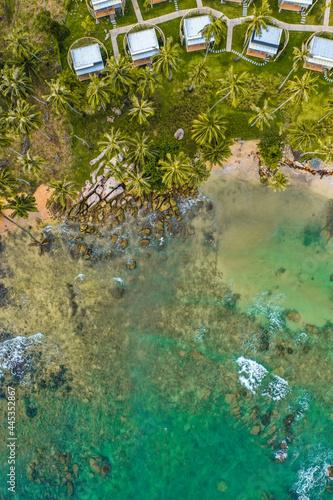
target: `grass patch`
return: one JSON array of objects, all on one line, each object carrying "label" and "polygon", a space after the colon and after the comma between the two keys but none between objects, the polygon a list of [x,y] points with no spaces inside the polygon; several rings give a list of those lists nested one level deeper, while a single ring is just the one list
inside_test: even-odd
[{"label": "grass patch", "polygon": [[145,9],[143,5],[144,4],[144,0],[138,0],[138,2],[142,16],[144,20],[148,20],[157,17],[165,15],[176,11],[174,2],[171,0],[165,1],[160,3],[153,6],[149,6]]}]

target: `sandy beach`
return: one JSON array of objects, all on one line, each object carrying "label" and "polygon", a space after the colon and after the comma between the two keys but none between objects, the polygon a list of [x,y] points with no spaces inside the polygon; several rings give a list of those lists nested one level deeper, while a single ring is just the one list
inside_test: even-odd
[{"label": "sandy beach", "polygon": [[[46,203],[48,199],[54,191],[45,184],[41,184],[36,190],[34,194],[37,204],[38,212],[31,212],[28,219],[15,219],[15,223],[16,222],[21,225],[24,225],[28,222],[32,222],[38,219],[48,220],[50,218],[50,214],[46,207]],[[0,219],[0,234],[2,234],[9,229],[16,227],[4,218],[2,216]],[[12,210],[4,210],[3,213],[8,217],[10,217]]]}]

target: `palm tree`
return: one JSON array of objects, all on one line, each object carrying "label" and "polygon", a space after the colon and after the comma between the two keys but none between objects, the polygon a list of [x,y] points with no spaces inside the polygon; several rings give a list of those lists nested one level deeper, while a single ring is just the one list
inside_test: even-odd
[{"label": "palm tree", "polygon": [[253,13],[250,19],[246,21],[248,25],[245,36],[243,54],[245,50],[247,42],[255,31],[258,33],[266,28],[268,23],[272,20],[271,15],[271,10],[269,6],[268,0],[263,0],[261,7],[254,6]]},{"label": "palm tree", "polygon": [[106,157],[110,159],[117,155],[123,155],[126,148],[126,143],[127,145],[126,139],[119,130],[112,128],[110,133],[105,133],[104,136],[106,140],[99,142],[100,150],[102,151],[106,149]]},{"label": "palm tree", "polygon": [[140,172],[136,169],[131,172],[129,170],[127,177],[126,189],[130,191],[134,191],[138,196],[141,196],[146,193],[150,191],[151,186],[149,180],[150,182],[150,177],[146,177],[144,173],[145,172]]},{"label": "palm tree", "polygon": [[308,72],[303,75],[301,79],[299,77],[295,76],[293,81],[288,82],[287,89],[290,95],[290,97],[274,110],[273,109],[272,114],[276,113],[278,110],[288,102],[292,100],[296,104],[301,104],[308,101],[310,97],[311,93],[317,93],[316,89],[315,89],[318,85],[314,83],[318,77],[314,77]]},{"label": "palm tree", "polygon": [[5,167],[1,169],[0,170],[0,194],[3,196],[7,197],[12,195],[13,194],[13,190],[17,184],[17,181],[13,174],[8,168],[9,167]]},{"label": "palm tree", "polygon": [[207,81],[208,77],[208,70],[206,70],[205,66],[205,62],[206,61],[202,60],[198,63],[193,61],[190,65],[190,69],[189,82],[190,86],[188,90],[189,90],[190,93],[195,87],[199,86],[205,81]]},{"label": "palm tree", "polygon": [[307,150],[312,148],[313,143],[318,142],[318,127],[316,122],[303,121],[301,122],[297,122],[288,129],[288,135],[291,143],[295,146],[299,148]]},{"label": "palm tree", "polygon": [[202,160],[205,162],[209,162],[211,166],[218,165],[219,167],[223,167],[223,162],[231,156],[231,151],[230,147],[233,143],[233,141],[219,141],[218,143],[216,142],[203,146],[201,153]]},{"label": "palm tree", "polygon": [[40,117],[41,113],[38,111],[36,111],[36,106],[28,104],[25,100],[18,100],[16,104],[16,108],[10,110],[7,115],[5,120],[9,127],[17,134],[23,134],[30,135],[34,130],[38,130],[41,133],[51,142],[51,138],[45,132],[40,129],[43,123]]},{"label": "palm tree", "polygon": [[147,94],[147,97],[151,97],[153,95],[157,88],[161,86],[159,82],[159,76],[155,70],[147,66],[139,69],[137,77],[137,90],[144,98]]},{"label": "palm tree", "polygon": [[210,19],[210,23],[205,26],[201,31],[202,36],[205,38],[206,44],[206,51],[204,61],[205,62],[207,58],[210,45],[212,39],[215,39],[214,46],[219,45],[222,40],[225,36],[225,25],[222,19],[222,16],[218,18],[214,16],[210,13],[209,15]]},{"label": "palm tree", "polygon": [[84,116],[84,114],[75,109],[72,105],[77,103],[77,99],[75,95],[61,82],[59,76],[57,80],[52,79],[51,82],[46,82],[50,88],[50,94],[44,97],[47,101],[51,103],[56,113],[60,114],[61,111],[66,111],[66,106],[81,116]]},{"label": "palm tree", "polygon": [[107,178],[112,177],[118,182],[124,182],[128,172],[128,165],[122,162],[118,162],[114,165],[112,162],[108,162],[106,166],[108,170],[108,171],[106,175]]},{"label": "palm tree", "polygon": [[180,56],[180,47],[178,43],[172,44],[174,38],[169,37],[166,41],[163,47],[160,48],[159,53],[154,56],[153,60],[155,63],[156,70],[160,72],[165,76],[166,76],[170,82],[172,79],[173,71],[179,70],[178,69],[181,61]]},{"label": "palm tree", "polygon": [[143,133],[136,132],[133,137],[128,138],[127,143],[128,148],[127,157],[130,162],[134,162],[138,166],[143,167],[146,160],[152,159],[156,156],[156,152],[153,149],[153,142],[149,138],[147,134]]},{"label": "palm tree", "polygon": [[110,101],[109,83],[105,77],[101,79],[96,75],[92,75],[90,81],[89,86],[88,86],[86,95],[88,100],[89,105],[95,110],[100,106],[101,106],[105,112],[107,105]]},{"label": "palm tree", "polygon": [[68,198],[72,200],[77,197],[77,190],[75,185],[72,181],[67,181],[67,177],[63,177],[65,178],[61,180],[54,180],[50,182],[50,187],[54,190],[51,195],[50,200],[56,203],[60,203],[63,208],[66,208],[66,203]]},{"label": "palm tree", "polygon": [[132,67],[131,61],[129,57],[125,56],[118,55],[117,57],[112,56],[108,61],[106,66],[104,70],[108,75],[110,86],[116,94],[120,95],[127,94],[133,84]]},{"label": "palm tree", "polygon": [[132,108],[130,109],[128,114],[133,118],[136,118],[140,125],[148,123],[148,117],[153,116],[154,114],[154,110],[152,106],[153,103],[151,101],[145,100],[142,97],[140,100],[135,96],[133,96],[132,103]]},{"label": "palm tree", "polygon": [[333,99],[329,99],[326,105],[325,106],[329,111],[321,118],[319,119],[317,123],[319,123],[329,116],[333,111]]},{"label": "palm tree", "polygon": [[333,163],[333,140],[331,137],[327,137],[326,142],[324,142],[319,139],[318,138],[318,142],[320,146],[320,150],[319,154],[325,154],[325,162],[328,163]]},{"label": "palm tree", "polygon": [[[2,217],[19,228],[26,233],[33,239],[34,243],[41,246],[43,244],[37,240],[27,229],[21,226],[11,218],[14,217],[21,217],[27,219],[29,215],[29,212],[34,212],[38,211],[36,204],[36,201],[33,195],[25,195],[23,194],[19,196],[15,195],[6,205],[4,200],[0,198],[0,219],[2,215]],[[13,210],[10,216],[4,214],[3,210],[7,210],[5,209]]]},{"label": "palm tree", "polygon": [[18,160],[21,167],[24,172],[36,176],[41,172],[43,168],[47,168],[48,169],[53,173],[55,172],[50,168],[45,165],[44,164],[44,159],[38,156],[34,156],[30,153],[29,149],[25,155],[19,155],[19,159]]},{"label": "palm tree", "polygon": [[162,181],[169,189],[174,185],[179,187],[185,184],[188,180],[190,175],[191,169],[190,160],[188,156],[182,151],[177,154],[173,156],[168,152],[165,160],[159,160],[159,164],[164,172]]},{"label": "palm tree", "polygon": [[33,47],[29,40],[29,36],[27,32],[23,30],[23,26],[19,25],[11,30],[10,34],[4,38],[7,42],[7,50],[10,50],[15,58],[22,59],[27,59],[32,56],[44,64],[46,64],[37,56],[36,52]]},{"label": "palm tree", "polygon": [[199,145],[204,146],[208,144],[218,143],[220,140],[225,139],[226,122],[220,114],[216,112],[209,112],[198,116],[198,119],[194,120],[193,123],[191,133],[192,131],[192,137]]},{"label": "palm tree", "polygon": [[234,73],[234,69],[232,65],[223,78],[219,80],[222,86],[223,87],[218,90],[217,94],[224,94],[224,97],[215,103],[210,110],[211,111],[218,104],[225,99],[230,96],[232,106],[235,107],[238,105],[240,98],[245,96],[248,92],[249,78],[248,73],[244,72],[240,74]]},{"label": "palm tree", "polygon": [[275,192],[278,191],[284,191],[289,183],[290,183],[289,179],[279,170],[278,169],[270,179],[269,182],[269,187],[273,188]]},{"label": "palm tree", "polygon": [[207,168],[205,163],[202,157],[197,158],[199,159],[194,160],[191,164],[189,175],[187,182],[189,186],[193,188],[197,188],[210,177],[210,172]]},{"label": "palm tree", "polygon": [[249,119],[249,124],[251,124],[251,126],[256,126],[261,130],[263,130],[265,126],[270,127],[270,121],[274,120],[274,117],[273,117],[269,107],[268,100],[269,99],[265,99],[263,107],[261,108],[252,104],[251,106],[251,110],[255,112],[257,114]]},{"label": "palm tree", "polygon": [[8,98],[11,101],[15,101],[18,99],[25,98],[29,95],[34,99],[39,102],[43,104],[47,104],[46,102],[39,99],[32,94],[32,84],[30,78],[26,76],[22,67],[16,66],[9,67],[7,64],[1,71],[0,80],[0,91],[4,97]]},{"label": "palm tree", "polygon": [[292,73],[297,71],[301,66],[303,66],[309,54],[309,48],[307,44],[303,42],[301,46],[301,48],[295,47],[293,49],[293,63],[292,68],[278,89],[280,91]]}]

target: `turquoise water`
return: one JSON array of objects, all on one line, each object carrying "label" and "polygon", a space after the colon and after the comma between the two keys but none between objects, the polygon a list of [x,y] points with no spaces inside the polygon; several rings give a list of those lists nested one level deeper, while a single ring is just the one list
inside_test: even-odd
[{"label": "turquoise water", "polygon": [[[17,401],[17,473],[16,498],[25,499],[185,499],[293,499],[306,500],[331,498],[333,484],[327,469],[332,463],[332,355],[330,349],[332,334],[332,250],[330,234],[324,227],[329,221],[330,201],[292,187],[282,194],[275,194],[265,188],[229,179],[223,174],[215,174],[202,191],[203,208],[193,218],[190,201],[184,205],[189,232],[186,238],[166,238],[167,246],[162,250],[156,245],[143,250],[137,247],[137,221],[125,221],[124,229],[131,245],[124,251],[115,249],[109,238],[89,237],[104,256],[113,251],[113,257],[94,262],[72,259],[67,234],[78,235],[74,229],[63,225],[46,228],[55,237],[51,252],[40,257],[19,232],[7,236],[1,253],[1,281],[8,291],[0,310],[2,403],[9,385],[15,386]],[[6,405],[2,405],[1,443],[8,437]],[[7,452],[2,447],[1,478],[8,474]],[[1,491],[4,498],[13,498],[2,478]],[[135,257],[137,268],[129,271],[125,262]],[[121,299],[115,293],[115,285],[124,287]],[[152,219],[140,220],[142,226]]]}]

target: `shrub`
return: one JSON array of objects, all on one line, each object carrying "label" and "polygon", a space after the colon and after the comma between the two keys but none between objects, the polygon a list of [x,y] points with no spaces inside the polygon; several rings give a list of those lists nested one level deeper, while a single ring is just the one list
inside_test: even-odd
[{"label": "shrub", "polygon": [[281,148],[283,144],[283,138],[279,133],[278,129],[273,128],[267,131],[261,139],[259,145],[260,155],[265,165],[266,166],[272,169],[276,169],[279,161],[282,157]]},{"label": "shrub", "polygon": [[56,40],[59,43],[63,42],[70,34],[70,30],[66,26],[61,24],[57,21],[51,18],[50,12],[43,10],[38,13],[35,20],[35,29],[39,32],[44,32],[52,35]]}]

